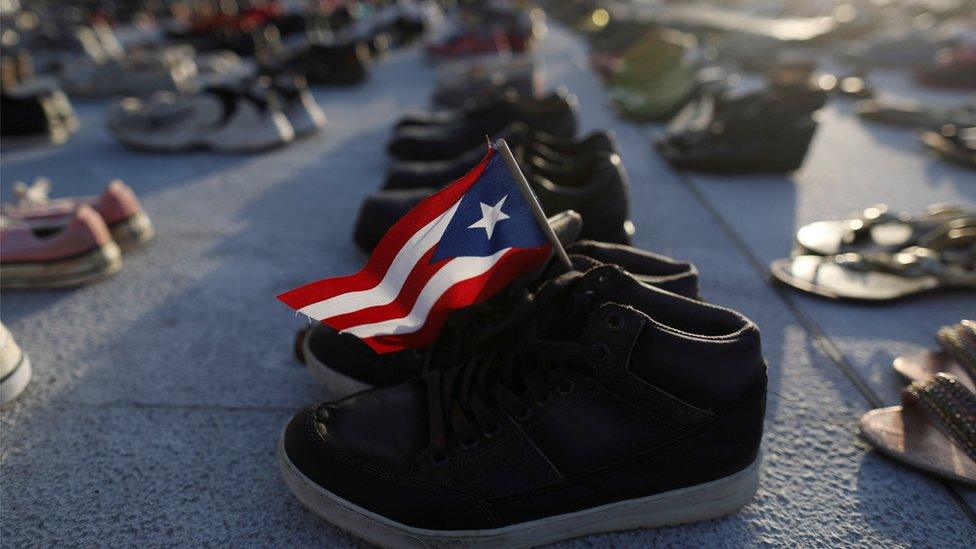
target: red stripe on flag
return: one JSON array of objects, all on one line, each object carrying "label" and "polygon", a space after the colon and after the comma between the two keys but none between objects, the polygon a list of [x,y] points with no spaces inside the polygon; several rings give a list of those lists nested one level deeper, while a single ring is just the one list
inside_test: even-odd
[{"label": "red stripe on flag", "polygon": [[290,307],[297,310],[344,293],[366,290],[377,286],[382,280],[397,254],[414,234],[440,215],[447,211],[478,179],[487,166],[495,150],[489,147],[488,152],[478,165],[462,177],[418,204],[392,226],[376,246],[367,263],[359,272],[351,275],[320,280],[278,295],[278,299]]},{"label": "red stripe on flag", "polygon": [[503,255],[492,269],[482,275],[464,280],[453,285],[435,302],[424,324],[419,330],[406,334],[378,336],[361,339],[379,354],[397,351],[407,348],[429,347],[437,338],[444,323],[450,314],[455,310],[482,302],[502,289],[521,273],[528,270],[527,265],[536,268],[548,258],[551,252],[551,245],[532,248],[513,249]]},{"label": "red stripe on flag", "polygon": [[373,323],[406,316],[410,313],[420,293],[433,276],[443,267],[451,261],[451,257],[430,265],[430,260],[436,249],[436,244],[423,255],[408,276],[395,299],[389,303],[375,306],[321,320],[336,330],[343,330],[354,326]]}]

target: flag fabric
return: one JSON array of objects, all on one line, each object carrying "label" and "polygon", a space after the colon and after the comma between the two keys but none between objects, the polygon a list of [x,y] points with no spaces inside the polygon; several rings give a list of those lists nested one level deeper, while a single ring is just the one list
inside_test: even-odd
[{"label": "flag fabric", "polygon": [[395,224],[380,241],[364,268],[356,274],[320,280],[278,295],[278,299],[294,309],[339,331],[357,336],[378,353],[428,346],[435,341],[444,322],[451,312],[486,300],[520,275],[538,268],[550,255],[552,248],[519,186],[497,149],[491,146],[482,161],[463,177],[421,202]]}]

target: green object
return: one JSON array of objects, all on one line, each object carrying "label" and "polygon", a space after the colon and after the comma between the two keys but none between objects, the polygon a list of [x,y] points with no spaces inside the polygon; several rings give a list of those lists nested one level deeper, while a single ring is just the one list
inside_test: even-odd
[{"label": "green object", "polygon": [[626,117],[641,120],[660,120],[669,117],[686,102],[696,87],[697,55],[695,38],[691,35],[670,30],[655,30],[646,34],[631,46],[623,55],[620,63],[611,78],[610,95],[614,107]]}]

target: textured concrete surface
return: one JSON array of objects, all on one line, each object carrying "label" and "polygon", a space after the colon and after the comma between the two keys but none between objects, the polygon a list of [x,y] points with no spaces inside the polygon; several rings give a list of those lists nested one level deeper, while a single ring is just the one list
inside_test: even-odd
[{"label": "textured concrete surface", "polygon": [[[209,155],[159,156],[124,151],[100,128],[104,103],[78,104],[84,129],[62,148],[2,153],[3,198],[14,181],[44,175],[53,178],[56,194],[94,193],[115,176],[135,187],[156,225],[158,236],[148,250],[126,257],[124,271],[109,281],[70,292],[3,294],[1,316],[32,357],[36,376],[20,400],[0,412],[0,537],[7,546],[97,545],[352,546],[357,541],[310,515],[294,500],[279,478],[273,448],[290,412],[322,396],[308,374],[290,356],[294,329],[303,323],[273,299],[276,293],[318,277],[352,272],[365,261],[349,240],[359,201],[379,185],[386,166],[383,148],[398,111],[425,104],[432,71],[415,51],[402,51],[378,67],[369,83],[356,89],[316,91],[330,118],[326,133],[266,155],[246,157]],[[742,310],[762,327],[771,380],[762,484],[756,499],[734,516],[695,525],[593,537],[562,544],[578,546],[966,546],[976,537],[972,508],[976,494],[935,481],[875,455],[856,435],[856,418],[875,404],[896,402],[898,383],[889,366],[893,355],[929,347],[935,328],[976,311],[973,294],[945,294],[882,307],[851,306],[811,299],[774,289],[763,277],[762,265],[789,252],[791,234],[800,223],[846,215],[878,200],[913,211],[938,200],[976,201],[975,175],[922,155],[908,132],[862,125],[843,101],[830,105],[806,166],[792,177],[708,178],[675,173],[649,150],[649,137],[661,127],[629,125],[614,119],[576,41],[556,28],[541,50],[552,84],[565,84],[581,98],[583,130],[611,127],[618,132],[631,179],[637,245],[698,263],[707,299]]]}]

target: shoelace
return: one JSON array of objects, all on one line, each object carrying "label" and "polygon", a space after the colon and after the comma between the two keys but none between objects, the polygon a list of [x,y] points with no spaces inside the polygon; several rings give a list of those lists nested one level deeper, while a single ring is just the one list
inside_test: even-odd
[{"label": "shoelace", "polygon": [[501,433],[502,425],[496,414],[501,409],[519,421],[527,421],[531,418],[533,409],[526,401],[530,398],[542,405],[552,398],[551,387],[563,395],[573,390],[572,381],[562,372],[566,368],[581,367],[582,361],[605,357],[605,347],[582,344],[572,340],[578,323],[593,306],[590,294],[572,293],[582,273],[570,272],[550,281],[536,295],[528,295],[517,305],[509,318],[501,324],[483,330],[471,345],[472,351],[465,362],[445,371],[428,371],[423,378],[427,387],[431,450],[430,459],[434,465],[445,465],[449,460],[449,441],[455,436],[462,449],[470,449],[477,445],[481,437],[491,438]]},{"label": "shoelace", "polygon": [[521,280],[511,284],[504,294],[478,305],[457,311],[450,317],[443,334],[430,347],[415,350],[421,361],[420,377],[425,376],[427,372],[436,369],[442,364],[451,364],[460,357],[467,356],[472,349],[478,334],[504,321],[512,310],[511,304],[523,301],[530,295],[530,287],[537,282],[533,280]]}]

